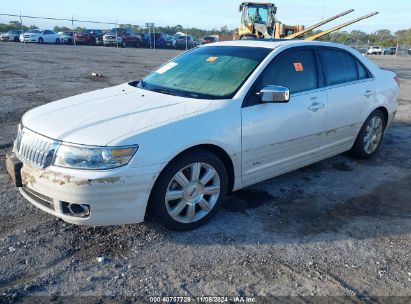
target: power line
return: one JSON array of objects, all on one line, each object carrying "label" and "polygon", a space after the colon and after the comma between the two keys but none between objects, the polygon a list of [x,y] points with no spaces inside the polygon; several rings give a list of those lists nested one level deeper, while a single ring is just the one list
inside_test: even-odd
[{"label": "power line", "polygon": [[73,19],[62,18],[44,17],[34,16],[22,15],[8,14],[0,13],[0,16],[19,17],[23,18],[38,19],[54,20],[61,21],[80,22],[90,23],[99,24],[108,24],[115,25],[118,23],[114,22],[105,22],[86,20]]}]

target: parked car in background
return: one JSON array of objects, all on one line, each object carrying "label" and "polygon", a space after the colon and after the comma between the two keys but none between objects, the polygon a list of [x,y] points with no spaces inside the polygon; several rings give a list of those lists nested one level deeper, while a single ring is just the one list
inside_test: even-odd
[{"label": "parked car in background", "polygon": [[383,51],[383,55],[394,55],[396,54],[397,48],[395,47],[391,47],[389,48],[385,48]]},{"label": "parked car in background", "polygon": [[22,31],[20,30],[11,30],[6,33],[5,33],[0,36],[0,40],[4,42],[8,41],[19,42],[19,37],[22,33]]},{"label": "parked car in background", "polygon": [[150,47],[155,48],[164,48],[169,47],[170,43],[170,41],[167,34],[161,32],[159,33],[152,33],[149,35],[147,35],[145,36],[147,40],[145,41],[145,45],[148,47],[152,46]]},{"label": "parked car in background", "polygon": [[366,55],[367,49],[368,48],[356,47],[352,47],[353,49],[359,52],[359,53],[364,55],[365,53]]},{"label": "parked car in background", "polygon": [[75,40],[76,44],[82,44],[95,45],[96,43],[96,36],[99,35],[103,34],[102,30],[94,29],[87,29],[83,31],[75,34]]},{"label": "parked car in background", "polygon": [[104,41],[103,39],[104,35],[108,32],[107,31],[103,31],[101,34],[97,34],[95,37],[95,44],[98,46],[102,46],[104,45]]},{"label": "parked car in background", "polygon": [[134,33],[131,29],[127,28],[114,28],[109,32],[104,34],[103,37],[103,43],[105,46],[109,46],[118,45],[122,47],[131,46],[135,47],[139,47],[142,43],[142,39],[141,35],[138,35]]},{"label": "parked car in background", "polygon": [[46,30],[33,29],[26,31],[23,35],[23,42],[28,43],[36,43],[40,44],[47,43],[52,43],[59,44],[61,43],[60,36],[60,35],[55,32],[51,30]]},{"label": "parked car in background", "polygon": [[74,33],[71,31],[66,31],[62,32],[58,32],[58,35],[59,33],[61,43],[66,44],[73,44],[74,42]]},{"label": "parked car in background", "polygon": [[176,48],[179,49],[185,49],[187,46],[187,49],[191,49],[191,48],[195,47],[195,45],[193,37],[189,35],[181,35],[176,37]]},{"label": "parked car in background", "polygon": [[24,198],[40,209],[71,223],[92,226],[138,223],[144,220],[146,213],[165,226],[177,230],[189,230],[204,224],[214,216],[224,200],[226,194],[347,151],[358,158],[367,159],[376,154],[386,131],[393,121],[397,108],[399,93],[399,79],[393,72],[382,70],[366,57],[346,46],[331,43],[292,40],[276,41],[253,41],[241,40],[202,46],[173,59],[141,80],[67,98],[32,109],[23,115],[11,155],[6,156],[7,171]]},{"label": "parked car in background", "polygon": [[210,36],[206,36],[201,40],[202,44],[205,44],[217,42],[219,41],[219,36],[217,35],[212,35]]},{"label": "parked car in background", "polygon": [[167,41],[166,46],[169,48],[175,48],[176,46],[176,38],[174,36],[170,35],[167,34]]},{"label": "parked car in background", "polygon": [[377,46],[372,46],[370,47],[369,47],[366,53],[368,55],[381,55],[383,53],[383,49],[381,47]]}]

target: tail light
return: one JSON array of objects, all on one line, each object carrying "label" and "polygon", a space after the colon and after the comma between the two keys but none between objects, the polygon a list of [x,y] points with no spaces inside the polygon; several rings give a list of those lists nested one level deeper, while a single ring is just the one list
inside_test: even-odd
[{"label": "tail light", "polygon": [[399,88],[400,86],[400,78],[397,76],[395,76],[394,79],[396,82],[398,86]]}]

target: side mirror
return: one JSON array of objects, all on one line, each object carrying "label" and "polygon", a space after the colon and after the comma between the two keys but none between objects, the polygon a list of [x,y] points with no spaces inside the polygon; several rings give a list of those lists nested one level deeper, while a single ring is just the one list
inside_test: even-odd
[{"label": "side mirror", "polygon": [[262,104],[263,103],[286,103],[289,101],[290,97],[289,89],[285,87],[279,86],[265,86],[261,91],[256,94],[260,96]]}]

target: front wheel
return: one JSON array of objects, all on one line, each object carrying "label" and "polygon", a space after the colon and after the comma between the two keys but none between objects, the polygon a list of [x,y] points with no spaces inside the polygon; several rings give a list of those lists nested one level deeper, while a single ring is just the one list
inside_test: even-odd
[{"label": "front wheel", "polygon": [[386,124],[386,120],[384,114],[379,110],[372,112],[365,122],[362,127],[350,152],[355,156],[362,159],[366,159],[372,157],[376,152],[382,141]]},{"label": "front wheel", "polygon": [[38,40],[38,44],[43,44],[43,38],[40,37]]},{"label": "front wheel", "polygon": [[154,187],[150,198],[149,209],[149,214],[153,216],[157,221],[168,228],[175,230],[191,230],[207,222],[217,211],[225,197],[228,185],[228,181],[227,172],[223,163],[217,156],[206,151],[200,150],[179,157],[174,160],[163,170]]}]

